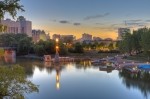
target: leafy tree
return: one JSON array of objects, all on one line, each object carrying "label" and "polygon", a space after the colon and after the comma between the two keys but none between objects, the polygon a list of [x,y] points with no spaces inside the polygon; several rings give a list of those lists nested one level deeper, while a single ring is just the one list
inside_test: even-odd
[{"label": "leafy tree", "polygon": [[17,11],[24,11],[23,7],[24,6],[19,4],[20,0],[2,0],[4,1],[0,1],[0,21],[3,17],[4,18],[5,13],[8,12],[14,19],[17,13]]},{"label": "leafy tree", "polygon": [[78,41],[76,44],[75,42],[74,49],[75,53],[83,53],[84,51],[83,52],[83,47]]},{"label": "leafy tree", "polygon": [[30,50],[32,45],[33,45],[32,40],[33,39],[29,37],[25,34],[19,33],[21,34],[6,33],[5,34],[1,34],[0,36],[0,40],[1,46],[10,47],[16,47],[17,51],[17,54],[21,55],[24,54],[22,55],[27,54],[28,54]]},{"label": "leafy tree", "polygon": [[113,42],[112,44],[111,42],[108,46],[109,51],[110,50],[113,50],[114,48]]},{"label": "leafy tree", "polygon": [[34,85],[31,81],[27,80],[25,73],[24,68],[17,65],[16,66],[8,67],[6,67],[0,66],[0,97],[1,99],[4,98],[8,97],[6,98],[17,99],[25,99],[24,94],[27,93],[38,92],[38,86]]},{"label": "leafy tree", "polygon": [[143,51],[144,51],[145,54],[149,56],[150,56],[149,53],[150,55],[150,38],[149,40],[150,36],[150,29],[145,27],[140,29],[139,29],[135,31],[134,30],[132,34],[130,33],[126,33],[122,41],[119,41],[118,45],[119,49],[123,52],[126,52],[131,54],[133,52],[137,54]]},{"label": "leafy tree", "polygon": [[126,34],[125,32],[125,34],[122,41],[119,42],[119,48],[121,52],[126,52],[130,54],[130,56],[133,49],[133,40],[134,42],[132,35],[132,34],[127,32]]},{"label": "leafy tree", "polygon": [[18,48],[18,52],[22,54],[23,55],[29,54],[30,48],[31,50],[32,42],[31,43],[32,39],[28,37],[26,37],[20,40],[18,46],[19,44]]},{"label": "leafy tree", "polygon": [[106,43],[102,42],[98,45],[100,48],[100,49],[104,49],[105,48],[105,44]]},{"label": "leafy tree", "polygon": [[65,47],[63,43],[60,43],[59,46],[59,51],[60,55],[66,55],[68,51],[66,47],[66,45]]},{"label": "leafy tree", "polygon": [[145,54],[149,56],[150,56],[149,54],[150,48],[150,29],[145,29],[144,33],[141,35],[141,45],[143,49]]},{"label": "leafy tree", "polygon": [[46,54],[46,52],[43,46],[44,45],[35,45],[34,48],[35,54],[39,56],[44,56],[42,55]]},{"label": "leafy tree", "polygon": [[24,11],[23,6],[19,4],[20,0],[1,0],[0,3],[0,32],[2,32],[6,30],[6,26],[5,26],[1,24],[1,20],[3,19],[6,12],[9,13],[14,19],[16,17],[17,11]]}]

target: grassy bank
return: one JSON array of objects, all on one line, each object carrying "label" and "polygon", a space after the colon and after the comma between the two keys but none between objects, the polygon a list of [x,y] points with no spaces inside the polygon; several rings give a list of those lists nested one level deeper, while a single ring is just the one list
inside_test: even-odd
[{"label": "grassy bank", "polygon": [[148,57],[146,55],[142,54],[137,54],[139,55],[129,56],[125,59],[132,60],[143,62],[150,62],[150,58],[149,60]]},{"label": "grassy bank", "polygon": [[75,58],[83,58],[96,59],[103,58],[109,56],[109,57],[117,55],[116,53],[104,53],[90,52],[86,52],[84,53],[69,53],[67,56]]}]

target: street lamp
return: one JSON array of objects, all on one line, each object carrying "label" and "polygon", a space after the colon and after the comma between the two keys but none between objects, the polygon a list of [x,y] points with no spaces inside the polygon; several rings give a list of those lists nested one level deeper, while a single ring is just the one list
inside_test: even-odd
[{"label": "street lamp", "polygon": [[57,39],[56,37],[56,43],[60,42],[59,41],[58,37]]},{"label": "street lamp", "polygon": [[56,41],[56,47],[54,48],[56,48],[55,61],[56,62],[58,63],[59,61],[59,55],[58,51],[59,47],[58,45],[59,39],[57,37],[55,41]]}]

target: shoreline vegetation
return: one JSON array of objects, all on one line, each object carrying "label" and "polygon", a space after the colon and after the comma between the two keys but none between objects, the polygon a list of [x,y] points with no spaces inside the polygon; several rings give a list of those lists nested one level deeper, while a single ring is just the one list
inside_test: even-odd
[{"label": "shoreline vegetation", "polygon": [[[118,54],[114,53],[105,53],[91,52],[86,52],[84,53],[69,53],[66,55],[60,55],[60,57],[70,57],[75,59],[75,61],[86,60],[90,60],[99,59],[107,57],[113,57]],[[34,59],[43,60],[43,56],[38,56],[34,54],[31,54],[27,55],[17,56],[17,58],[23,58]],[[55,54],[51,54],[51,57],[54,58]]]},{"label": "shoreline vegetation", "polygon": [[117,55],[118,54],[126,55],[126,59],[131,60],[133,60],[143,62],[149,62],[150,56],[150,44],[149,46],[150,38],[150,28],[143,28],[136,31],[133,31],[133,33],[126,33],[121,41],[117,41],[116,43],[107,43],[99,42],[101,43],[96,42],[96,41],[92,43],[78,42],[67,40],[65,42],[60,40],[57,45],[56,42],[56,41],[51,39],[46,41],[40,40],[39,42],[35,43],[33,42],[31,37],[29,37],[25,34],[13,34],[9,33],[3,34],[0,35],[0,46],[5,47],[9,47],[16,51],[17,57],[24,58],[42,59],[44,55],[51,55],[53,59],[54,55],[55,57],[56,50],[56,46],[58,46],[58,51],[60,55],[60,57],[70,57],[75,59],[76,60],[91,60],[104,58],[109,57],[113,57]]},{"label": "shoreline vegetation", "polygon": [[[60,57],[69,57],[74,58],[75,63],[76,62],[81,61],[87,61],[91,60],[90,61],[104,58],[111,57],[115,57],[117,55],[122,55],[121,53],[115,54],[117,53],[104,53],[90,52],[87,52],[83,53],[68,53],[67,55],[63,56],[60,55]],[[122,60],[126,62],[133,62],[133,61],[137,63],[143,63],[150,62],[150,61],[147,57],[146,58],[144,54],[137,54],[139,55],[134,55],[130,56],[130,55],[123,58]],[[43,57],[35,55],[36,54],[28,54],[30,55],[17,56],[17,58],[23,58],[30,59],[34,59],[43,61]],[[55,54],[52,54],[51,57],[54,58]]]},{"label": "shoreline vegetation", "polygon": [[[110,53],[81,53],[83,54],[79,53],[68,53],[70,54],[63,56],[59,56],[62,57],[69,57],[74,58],[75,61],[94,60],[100,59],[108,57],[113,57],[117,55],[121,55],[122,54]],[[149,58],[147,58],[143,55],[131,55],[133,56],[128,56],[122,59],[126,60],[124,61],[128,61],[143,62],[149,62],[150,60],[147,59]],[[30,55],[17,56],[17,58],[22,58],[31,59],[35,59],[43,61],[43,57],[42,56],[38,56],[34,54],[28,54]],[[51,57],[54,58],[55,54],[52,54]]]}]

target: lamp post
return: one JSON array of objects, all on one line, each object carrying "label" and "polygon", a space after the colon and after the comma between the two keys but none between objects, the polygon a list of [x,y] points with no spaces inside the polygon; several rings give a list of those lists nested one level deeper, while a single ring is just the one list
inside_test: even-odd
[{"label": "lamp post", "polygon": [[57,64],[59,61],[59,53],[58,52],[59,48],[58,44],[59,40],[60,39],[56,38],[56,47],[54,48],[56,48],[55,61]]}]

